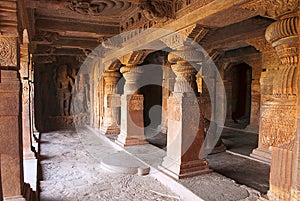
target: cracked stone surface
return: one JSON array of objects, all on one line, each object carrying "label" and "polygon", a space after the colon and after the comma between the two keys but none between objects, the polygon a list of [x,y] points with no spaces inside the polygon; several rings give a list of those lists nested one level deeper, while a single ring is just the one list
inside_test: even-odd
[{"label": "cracked stone surface", "polygon": [[180,200],[179,196],[175,194],[151,176],[144,176],[120,174],[107,171],[101,168],[100,162],[102,158],[118,151],[92,133],[85,130],[86,131],[63,131],[43,133],[41,137],[41,161],[42,181],[40,182],[41,196],[41,201],[60,201],[93,200],[126,201],[130,200],[134,201],[147,200],[176,201]]}]

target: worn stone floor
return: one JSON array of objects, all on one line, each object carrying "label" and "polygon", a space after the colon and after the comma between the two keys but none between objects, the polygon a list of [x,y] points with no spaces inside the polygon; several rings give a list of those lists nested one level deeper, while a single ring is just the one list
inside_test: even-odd
[{"label": "worn stone floor", "polygon": [[[40,160],[41,168],[40,195],[41,201],[80,200],[116,200],[120,201],[135,200],[191,200],[182,198],[183,191],[175,187],[171,190],[158,181],[160,177],[156,168],[161,162],[166,153],[163,149],[160,149],[150,144],[146,145],[129,147],[124,149],[125,151],[147,163],[152,168],[149,176],[128,175],[110,172],[103,169],[100,164],[102,159],[118,152],[123,149],[117,146],[112,146],[113,136],[109,139],[103,140],[103,136],[99,137],[96,133],[86,129],[78,131],[61,131],[46,133],[42,133],[41,138]],[[260,193],[252,188],[237,183],[231,179],[215,172],[210,174],[202,175],[192,178],[183,179],[177,184],[182,186],[187,192],[199,197],[199,200],[216,201],[238,201],[254,201],[259,197]],[[219,158],[220,163],[211,163],[217,166],[221,164],[225,167],[230,168],[222,160],[228,160],[228,156]],[[241,167],[236,164],[236,168]]]},{"label": "worn stone floor", "polygon": [[101,158],[106,156],[113,151],[110,146],[103,141],[98,140],[96,136],[92,135],[82,138],[83,134],[79,134],[73,131],[57,131],[59,132],[43,133],[41,136],[41,148],[40,153],[41,175],[40,188],[41,192],[40,197],[40,201],[85,201],[89,200],[94,201],[99,200],[120,201],[137,200],[135,201],[148,200],[159,200],[176,201],[180,200],[179,196],[172,192],[159,182],[150,176],[127,175],[109,172],[101,168],[100,162]]},{"label": "worn stone floor", "polygon": [[[238,126],[245,128],[246,127],[245,123],[233,123],[237,127],[233,128],[228,127],[223,129],[222,134],[222,140],[225,145],[230,153],[225,152],[211,155],[207,157],[211,169],[218,173],[234,180],[240,184],[246,185],[257,190],[263,194],[266,194],[269,188],[269,180],[270,166],[250,159],[250,155],[253,149],[257,148],[258,139],[258,135],[252,132],[249,132],[238,128]],[[154,145],[158,147],[166,149],[166,135],[162,134],[159,134],[147,139]],[[229,154],[234,153],[238,155]]]}]

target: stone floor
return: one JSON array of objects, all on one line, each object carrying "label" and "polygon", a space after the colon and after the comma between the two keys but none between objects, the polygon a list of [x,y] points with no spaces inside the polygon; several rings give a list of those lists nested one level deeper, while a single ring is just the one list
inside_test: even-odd
[{"label": "stone floor", "polygon": [[40,187],[41,191],[40,198],[41,201],[85,201],[89,200],[94,201],[99,200],[120,201],[137,200],[135,201],[146,200],[161,200],[176,201],[180,200],[179,196],[172,192],[151,176],[143,176],[112,173],[101,168],[100,162],[101,158],[119,150],[114,149],[108,144],[93,135],[88,136],[84,133],[79,134],[73,131],[58,131],[60,132],[43,133],[41,137],[41,149],[40,153],[41,161],[41,176]]},{"label": "stone floor", "polygon": [[[257,190],[263,194],[266,194],[269,188],[269,178],[270,166],[250,159],[250,155],[253,149],[257,148],[258,138],[258,134],[253,133],[246,130],[240,129],[237,127],[245,128],[247,127],[246,123],[241,122],[237,123],[232,122],[232,125],[235,124],[235,128],[229,127],[225,127],[222,132],[222,140],[227,148],[227,152],[217,154],[209,155],[208,159],[211,169],[220,174],[232,179],[241,184],[246,185]],[[166,135],[159,133],[161,134],[155,135],[147,139],[154,145],[161,148],[166,149]]]},{"label": "stone floor", "polygon": [[[41,195],[41,201],[78,200],[116,200],[120,201],[125,200],[192,200],[190,199],[183,199],[183,193],[189,193],[199,197],[199,200],[215,201],[240,200],[255,201],[261,194],[257,191],[244,185],[239,184],[232,180],[216,172],[191,178],[183,179],[178,183],[168,177],[164,180],[168,187],[159,182],[162,174],[156,168],[161,162],[166,153],[163,150],[151,145],[136,146],[126,148],[125,151],[147,163],[151,168],[150,175],[146,176],[130,175],[109,172],[103,169],[100,164],[102,159],[110,156],[124,149],[115,145],[109,140],[103,140],[103,136],[98,136],[89,130],[81,130],[79,131],[62,131],[47,133],[43,133],[41,137],[41,174],[42,178],[40,183]],[[219,156],[220,163],[215,163],[215,165],[225,164],[225,167],[230,167],[221,160],[228,160],[228,156]],[[253,163],[250,167],[234,164],[236,168],[241,167],[245,170],[245,168],[252,168]],[[168,184],[173,183],[177,183],[173,187]],[[113,135],[110,140],[113,140]]]}]

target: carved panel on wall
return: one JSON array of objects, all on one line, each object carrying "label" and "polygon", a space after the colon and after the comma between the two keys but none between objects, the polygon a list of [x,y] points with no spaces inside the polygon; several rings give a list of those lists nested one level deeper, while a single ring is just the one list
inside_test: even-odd
[{"label": "carved panel on wall", "polygon": [[17,43],[16,38],[10,37],[0,37],[0,66],[17,66]]},{"label": "carved panel on wall", "polygon": [[118,13],[121,11],[125,11],[133,7],[133,5],[131,2],[119,0],[69,0],[69,6],[68,4],[69,9],[81,14],[90,15],[96,16],[106,14],[105,12],[110,12],[108,13],[112,14],[112,8],[114,13]]},{"label": "carved panel on wall", "polygon": [[251,1],[248,3],[242,6],[242,7],[251,11],[254,11],[259,13],[259,15],[268,17],[275,18],[283,15],[289,13],[293,12],[299,9],[299,0],[260,0],[256,1]]},{"label": "carved panel on wall", "polygon": [[172,0],[143,0],[139,6],[143,12],[144,16],[149,20],[153,20],[157,22],[166,22],[168,19],[173,18],[174,18],[173,5],[171,4],[173,4]]},{"label": "carved panel on wall", "polygon": [[265,102],[262,108],[261,121],[262,143],[268,146],[283,147],[287,149],[292,150],[293,145],[293,141],[296,133],[296,110],[295,101],[285,101],[287,102],[279,101],[277,102],[274,101],[270,102]]},{"label": "carved panel on wall", "polygon": [[133,95],[130,97],[129,104],[129,111],[136,111],[143,110],[144,108],[144,107],[143,103],[144,99],[142,95]]},{"label": "carved panel on wall", "polygon": [[90,108],[90,102],[89,89],[90,91],[89,84],[89,76],[86,74],[80,74],[76,84],[75,91],[73,95],[74,101],[73,99],[72,105],[73,103],[73,109],[72,111],[74,114],[87,113],[89,108]]},{"label": "carved panel on wall", "polygon": [[59,38],[59,34],[55,32],[40,31],[36,34],[35,39],[35,40],[40,41],[46,42],[49,43],[53,43],[53,42],[58,40]]}]

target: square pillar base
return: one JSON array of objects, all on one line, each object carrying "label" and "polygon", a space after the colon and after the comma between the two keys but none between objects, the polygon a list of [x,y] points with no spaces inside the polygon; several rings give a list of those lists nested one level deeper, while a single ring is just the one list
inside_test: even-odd
[{"label": "square pillar base", "polygon": [[189,162],[179,164],[178,161],[174,161],[174,160],[168,157],[165,157],[163,162],[161,166],[158,167],[159,170],[171,177],[175,179],[179,179],[196,176],[199,175],[210,173],[212,172],[212,170],[208,168],[208,164],[206,160],[189,161]]},{"label": "square pillar base", "polygon": [[110,126],[106,127],[108,126],[104,126],[102,127],[101,128],[101,132],[105,135],[109,135],[120,134],[120,128],[116,126]]},{"label": "square pillar base", "polygon": [[19,195],[21,196],[6,197],[4,197],[4,201],[26,201],[26,200],[23,196]]},{"label": "square pillar base", "polygon": [[118,137],[116,141],[115,142],[119,145],[124,147],[127,146],[142,145],[150,143],[146,140],[146,138],[141,135],[142,136],[138,138],[134,137],[128,137],[128,135],[124,134],[121,133]]}]

